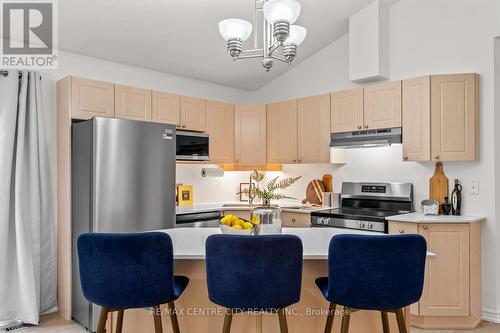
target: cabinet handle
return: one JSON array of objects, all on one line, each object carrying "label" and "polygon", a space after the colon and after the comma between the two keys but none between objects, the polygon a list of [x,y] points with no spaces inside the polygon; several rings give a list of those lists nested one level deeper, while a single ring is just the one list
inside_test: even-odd
[{"label": "cabinet handle", "polygon": [[298,160],[298,163],[302,163],[302,160]]},{"label": "cabinet handle", "polygon": [[182,128],[186,128],[186,125],[184,124],[183,123]]},{"label": "cabinet handle", "polygon": [[406,156],[403,156],[404,161],[405,160],[408,160],[408,156],[404,155]]},{"label": "cabinet handle", "polygon": [[360,125],[357,126],[358,129],[362,129],[362,126]]},{"label": "cabinet handle", "polygon": [[404,229],[399,229],[399,233],[403,234],[404,233],[405,233]]},{"label": "cabinet handle", "polygon": [[423,229],[427,229],[428,228],[427,225],[423,225],[422,227]]},{"label": "cabinet handle", "polygon": [[293,163],[297,163],[297,160],[293,160]]},{"label": "cabinet handle", "polygon": [[437,155],[434,155],[435,160],[436,159],[439,159],[439,155],[435,154]]},{"label": "cabinet handle", "polygon": [[239,162],[238,158],[236,161],[235,159],[235,163],[239,163]]},{"label": "cabinet handle", "polygon": [[364,128],[367,129],[368,127],[367,123],[366,125],[365,123]]},{"label": "cabinet handle", "polygon": [[293,217],[291,221],[294,223],[296,222],[296,219],[294,218]]}]

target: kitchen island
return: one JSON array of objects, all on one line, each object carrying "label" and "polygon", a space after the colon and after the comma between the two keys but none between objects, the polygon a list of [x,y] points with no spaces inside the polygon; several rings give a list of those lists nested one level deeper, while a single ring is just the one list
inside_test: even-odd
[{"label": "kitchen island", "polygon": [[[222,332],[224,309],[212,303],[208,298],[205,270],[205,241],[208,236],[220,233],[219,228],[178,228],[174,229],[162,230],[170,235],[173,241],[175,264],[175,274],[188,276],[190,280],[188,287],[175,303],[181,332],[211,333]],[[289,332],[323,332],[326,319],[326,313],[329,305],[315,285],[315,278],[327,275],[328,248],[331,237],[338,234],[374,234],[370,232],[331,228],[283,228],[283,234],[293,234],[301,238],[303,245],[304,257],[301,297],[300,302],[289,307],[287,314]],[[249,314],[244,313],[234,315],[231,332],[236,333],[264,333],[279,332],[278,318],[276,314]],[[350,329],[350,333],[382,332],[382,326],[380,313],[375,311],[359,311],[352,314]],[[153,321],[149,311],[141,309],[125,311],[123,332],[154,332]],[[164,332],[172,332],[170,319],[166,310],[162,319]],[[389,314],[390,327],[393,332],[397,332],[397,323],[394,315]],[[340,316],[335,316],[333,332],[340,332]],[[112,321],[110,326],[115,326]],[[427,255],[433,257],[431,253]]]}]

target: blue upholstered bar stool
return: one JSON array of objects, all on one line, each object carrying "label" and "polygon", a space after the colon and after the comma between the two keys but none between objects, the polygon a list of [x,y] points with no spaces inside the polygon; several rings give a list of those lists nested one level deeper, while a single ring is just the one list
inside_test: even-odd
[{"label": "blue upholstered bar stool", "polygon": [[395,312],[400,333],[407,333],[402,308],[418,301],[421,297],[423,286],[426,255],[426,241],[422,236],[418,235],[373,236],[369,235],[337,235],[331,239],[329,247],[329,276],[316,279],[316,284],[324,296],[330,303],[330,309],[325,328],[325,333],[331,332],[336,305],[343,305],[345,310],[342,320],[341,333],[348,333],[350,309],[371,310],[381,311],[382,322],[384,333],[389,333],[387,312]]},{"label": "blue upholstered bar stool", "polygon": [[154,324],[156,333],[162,333],[161,315],[159,305],[168,303],[174,333],[179,333],[179,328],[174,309],[174,302],[182,293],[188,284],[189,278],[182,276],[174,276],[173,267],[173,248],[170,236],[160,232],[149,232],[147,233],[87,233],[79,236],[77,243],[81,284],[84,296],[91,302],[102,307],[97,332],[104,333],[105,325],[108,312],[118,311],[116,332],[122,332],[124,309],[153,307]]},{"label": "blue upholstered bar stool", "polygon": [[288,332],[284,308],[299,301],[300,297],[303,253],[301,239],[295,236],[289,235],[239,236],[234,235],[211,235],[206,242],[206,269],[209,300],[232,311],[226,311],[223,328],[223,333],[229,333],[231,324],[233,311],[278,311],[280,327],[282,333]]}]

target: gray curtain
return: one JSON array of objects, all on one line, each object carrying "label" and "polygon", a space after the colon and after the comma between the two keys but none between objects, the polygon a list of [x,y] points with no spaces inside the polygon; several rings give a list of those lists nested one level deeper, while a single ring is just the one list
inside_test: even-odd
[{"label": "gray curtain", "polygon": [[19,77],[19,71],[9,71],[7,76],[0,75],[0,321],[15,320],[37,325],[40,314],[56,306],[56,274],[54,229],[55,225],[53,195],[50,180],[47,139],[45,133],[41,85],[39,73],[23,71]]}]

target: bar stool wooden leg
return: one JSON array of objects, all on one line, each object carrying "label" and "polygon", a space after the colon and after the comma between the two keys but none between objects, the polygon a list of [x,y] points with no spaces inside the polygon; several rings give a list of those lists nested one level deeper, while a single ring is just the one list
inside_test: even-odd
[{"label": "bar stool wooden leg", "polygon": [[153,317],[154,321],[155,333],[162,333],[161,311],[161,310],[159,305],[157,305],[153,307]]},{"label": "bar stool wooden leg", "polygon": [[101,309],[98,325],[96,333],[104,333],[105,331],[105,327],[107,319],[108,311],[109,313],[109,308],[103,307]]},{"label": "bar stool wooden leg", "polygon": [[223,329],[223,333],[230,333],[232,318],[232,311],[228,309],[227,308],[225,315]]},{"label": "bar stool wooden leg", "polygon": [[386,311],[381,311],[381,315],[383,328],[383,333],[390,333],[390,331],[388,319],[388,315]]},{"label": "bar stool wooden leg", "polygon": [[344,313],[342,318],[341,331],[339,332],[344,333],[348,333],[349,328],[350,314],[350,310],[348,307],[344,306],[343,311],[344,309]]},{"label": "bar stool wooden leg", "polygon": [[280,328],[280,332],[283,333],[288,333],[288,330],[286,316],[285,310],[286,309],[282,308],[278,310],[278,315]]},{"label": "bar stool wooden leg", "polygon": [[168,308],[169,310],[172,327],[173,333],[180,333],[180,331],[177,316],[176,314],[174,302],[173,301],[168,303]]},{"label": "bar stool wooden leg", "polygon": [[404,316],[403,311],[404,310],[400,308],[395,310],[396,314],[397,321],[399,330],[400,333],[407,333],[406,325]]},{"label": "bar stool wooden leg", "polygon": [[116,327],[116,333],[121,333],[122,331],[123,324],[124,310],[122,309],[123,310],[118,310],[118,313]]},{"label": "bar stool wooden leg", "polygon": [[334,303],[330,303],[329,310],[329,314],[328,312],[324,333],[331,333],[331,332],[333,325],[334,315],[335,317],[336,304]]}]

